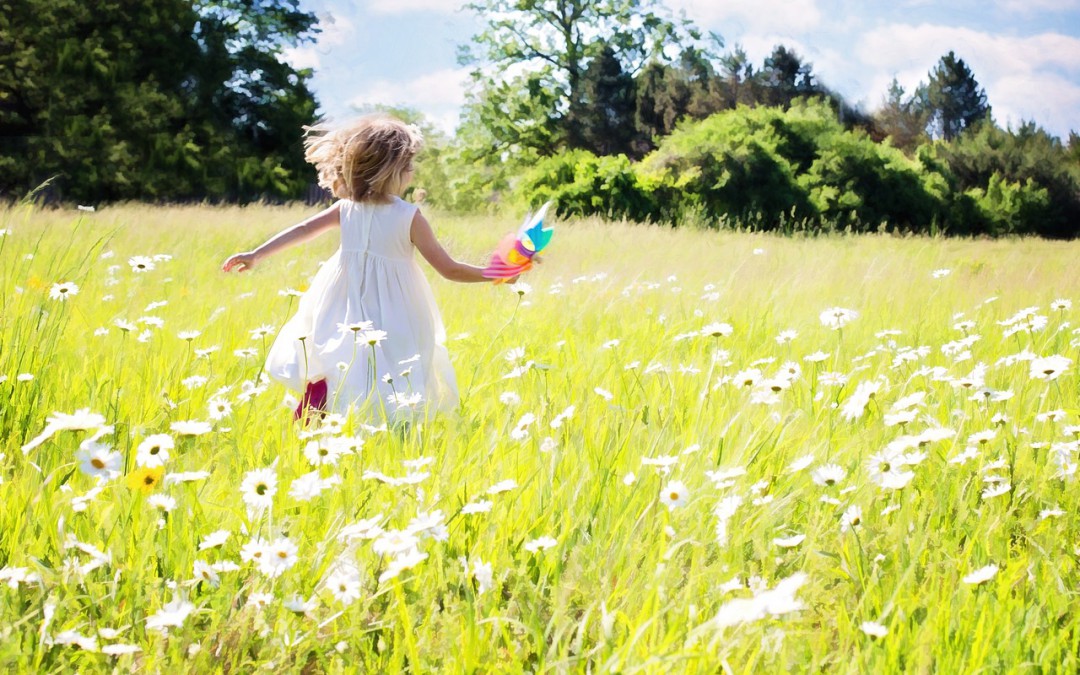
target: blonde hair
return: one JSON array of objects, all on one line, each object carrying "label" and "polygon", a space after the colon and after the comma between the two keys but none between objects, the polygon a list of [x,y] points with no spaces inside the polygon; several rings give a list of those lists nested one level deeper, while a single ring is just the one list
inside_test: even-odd
[{"label": "blonde hair", "polygon": [[331,191],[336,197],[362,201],[384,201],[402,191],[405,186],[405,175],[422,144],[422,136],[417,128],[388,115],[376,114],[358,118],[339,128],[334,128],[322,123],[305,128],[305,159],[316,167],[321,186]]}]

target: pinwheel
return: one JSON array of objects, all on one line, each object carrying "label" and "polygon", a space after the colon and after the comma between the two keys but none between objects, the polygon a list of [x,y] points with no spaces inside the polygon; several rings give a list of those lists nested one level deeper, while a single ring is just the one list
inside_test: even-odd
[{"label": "pinwheel", "polygon": [[544,226],[544,219],[551,202],[547,202],[534,214],[528,215],[518,232],[507,235],[500,243],[492,255],[489,263],[482,273],[485,277],[493,279],[495,283],[502,283],[530,269],[535,255],[545,248],[553,236],[553,228]]}]

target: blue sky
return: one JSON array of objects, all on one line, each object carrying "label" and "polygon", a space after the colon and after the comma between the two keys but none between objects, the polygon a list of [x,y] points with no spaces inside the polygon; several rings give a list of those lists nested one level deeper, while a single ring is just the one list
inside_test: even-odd
[{"label": "blue sky", "polygon": [[[819,80],[869,111],[877,107],[894,75],[908,91],[923,80],[942,55],[951,50],[964,59],[986,91],[996,120],[1004,125],[1032,119],[1063,140],[1072,129],[1080,132],[1080,0],[957,0],[934,2],[927,0],[664,0],[663,5],[674,12],[682,12],[700,28],[716,31],[725,39],[726,49],[740,43],[757,66],[777,43],[789,46],[811,65]],[[290,50],[287,57],[295,65],[314,68],[313,86],[323,113],[332,119],[349,118],[356,106],[376,103],[411,106],[425,113],[442,128],[452,131],[465,96],[468,72],[456,62],[457,47],[479,31],[482,24],[475,16],[459,10],[460,0],[302,0],[302,7],[319,15],[323,31],[317,43]]]}]

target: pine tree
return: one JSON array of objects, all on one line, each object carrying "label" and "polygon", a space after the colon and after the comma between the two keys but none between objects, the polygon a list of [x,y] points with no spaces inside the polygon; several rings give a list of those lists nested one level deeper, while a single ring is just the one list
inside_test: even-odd
[{"label": "pine tree", "polygon": [[885,97],[881,108],[874,113],[873,118],[874,131],[879,138],[891,138],[894,146],[909,152],[913,150],[927,138],[926,131],[930,116],[926,99],[926,86],[920,84],[912,95],[908,96],[898,81],[894,78]]},{"label": "pine tree", "polygon": [[634,134],[635,92],[634,79],[624,71],[612,48],[605,46],[589,64],[583,75],[581,85],[581,118],[572,121],[580,130],[582,146],[598,155],[626,154],[630,152]]},{"label": "pine tree", "polygon": [[962,59],[957,58],[951,50],[928,75],[930,79],[927,91],[927,102],[932,115],[931,123],[936,135],[949,141],[955,138],[962,132],[989,117],[991,110],[984,90],[980,88],[971,71]]}]

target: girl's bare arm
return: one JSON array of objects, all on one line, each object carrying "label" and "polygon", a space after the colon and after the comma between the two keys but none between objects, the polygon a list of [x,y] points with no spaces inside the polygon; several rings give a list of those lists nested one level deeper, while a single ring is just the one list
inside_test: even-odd
[{"label": "girl's bare arm", "polygon": [[222,265],[222,269],[227,272],[235,270],[241,272],[252,269],[261,260],[300,243],[310,241],[332,227],[340,226],[340,204],[336,204],[311,217],[287,229],[280,232],[252,251],[239,253],[229,257]]},{"label": "girl's bare arm", "polygon": [[447,279],[460,282],[479,282],[492,281],[482,275],[483,268],[460,262],[454,259],[449,255],[438,241],[430,225],[418,210],[412,221],[410,232],[412,242],[431,266],[442,276]]}]

